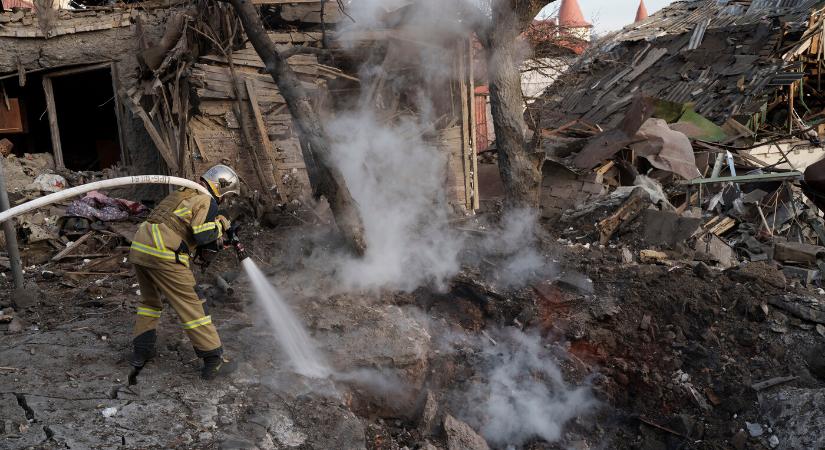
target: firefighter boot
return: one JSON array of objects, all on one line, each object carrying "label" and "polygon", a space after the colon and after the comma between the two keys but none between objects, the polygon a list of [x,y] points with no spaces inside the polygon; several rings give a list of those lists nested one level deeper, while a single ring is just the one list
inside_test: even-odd
[{"label": "firefighter boot", "polygon": [[133,339],[133,351],[129,358],[129,362],[134,368],[139,369],[143,368],[146,363],[153,358],[156,354],[155,346],[157,338],[156,330],[150,330],[141,334]]},{"label": "firefighter boot", "polygon": [[201,378],[205,380],[211,380],[220,377],[226,376],[234,372],[237,368],[237,362],[233,360],[232,361],[222,356],[222,347],[207,352],[196,350],[196,354],[204,359],[204,365],[201,370]]}]

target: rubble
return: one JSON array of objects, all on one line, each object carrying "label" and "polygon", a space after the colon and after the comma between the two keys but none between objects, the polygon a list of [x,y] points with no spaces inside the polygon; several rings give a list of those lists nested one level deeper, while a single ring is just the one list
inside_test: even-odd
[{"label": "rubble", "polygon": [[[236,18],[212,3],[195,12],[173,6],[129,10],[113,7],[59,13],[51,32],[40,30],[40,17],[28,12],[3,12],[3,40],[86,33],[96,69],[112,71],[113,98],[123,160],[89,170],[70,170],[71,146],[36,152],[0,139],[13,204],[125,170],[145,174],[155,161],[171,174],[189,176],[224,159],[237,162],[249,190],[234,208],[252,230],[250,250],[267,268],[338,373],[332,379],[314,380],[293,374],[249,298],[244,279],[227,259],[198,276],[198,289],[225,333],[227,349],[242,361],[237,378],[218,387],[196,383],[194,350],[169,327],[161,332],[160,359],[151,363],[137,393],[123,385],[133,306],[139,294],[125,259],[133,232],[157,195],[134,192],[94,193],[16,220],[29,285],[15,291],[3,274],[7,295],[0,299],[0,437],[18,446],[284,448],[419,448],[486,449],[496,440],[464,414],[460,388],[489,381],[486,354],[504,351],[494,328],[534,333],[557,370],[603,405],[560,426],[557,444],[530,434],[523,448],[577,448],[820,447],[822,380],[822,358],[799,356],[822,342],[825,329],[823,177],[815,157],[823,149],[819,113],[825,104],[818,86],[822,17],[809,1],[774,9],[764,2],[735,2],[678,2],[640,23],[605,38],[527,112],[539,111],[534,144],[545,153],[541,191],[542,229],[533,248],[541,265],[554,268],[523,287],[494,288],[482,274],[501,267],[493,255],[462,262],[462,273],[439,286],[343,292],[327,270],[338,242],[320,239],[307,242],[304,235],[326,235],[325,214],[290,217],[289,227],[260,228],[260,197],[270,196],[278,205],[313,204],[309,181],[313,170],[287,106],[254,50],[238,35]],[[263,6],[271,39],[282,49],[297,44],[319,50],[288,58],[316,104],[346,103],[366,80],[358,73],[359,47],[379,46],[387,56],[378,73],[396,77],[371,84],[383,120],[417,113],[404,84],[415,84],[414,55],[423,47],[437,47],[456,61],[470,59],[463,47],[415,41],[398,29],[343,35],[326,27],[343,17],[334,2],[276,2]],[[490,229],[471,226],[497,214],[494,201],[478,209],[479,176],[468,112],[454,106],[446,103],[430,141],[444,154],[445,192],[466,235],[485,235]],[[20,73],[38,87],[63,77],[56,39],[48,39],[42,50],[0,63],[14,79]],[[474,78],[466,68],[443,91],[472,97]],[[513,372],[547,390],[562,389],[536,370]],[[141,56],[112,59],[125,48],[138,48]],[[108,144],[101,144],[99,156],[112,157]],[[494,167],[494,148],[483,157]],[[396,22],[405,10],[381,19]],[[134,41],[143,26],[148,40]],[[227,47],[209,42],[213,32]]]},{"label": "rubble", "polygon": [[480,436],[467,424],[447,414],[444,419],[444,427],[447,437],[447,450],[489,450],[489,447],[485,440]]}]

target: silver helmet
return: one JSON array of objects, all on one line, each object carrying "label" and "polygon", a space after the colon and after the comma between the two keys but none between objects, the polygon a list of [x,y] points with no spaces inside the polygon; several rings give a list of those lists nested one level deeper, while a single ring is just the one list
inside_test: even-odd
[{"label": "silver helmet", "polygon": [[205,172],[201,178],[208,185],[212,192],[217,198],[221,198],[227,194],[232,193],[236,195],[240,195],[240,184],[238,175],[233,169],[225,165],[220,164],[212,167]]}]

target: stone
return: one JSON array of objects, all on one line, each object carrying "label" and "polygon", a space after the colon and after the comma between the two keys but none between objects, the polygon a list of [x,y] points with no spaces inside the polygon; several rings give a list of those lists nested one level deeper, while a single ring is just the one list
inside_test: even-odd
[{"label": "stone", "polygon": [[771,448],[775,448],[778,447],[780,442],[777,436],[776,435],[772,435],[769,439],[768,441]]},{"label": "stone", "polygon": [[7,334],[15,334],[20,333],[25,330],[26,324],[23,320],[18,317],[14,317],[9,324],[6,331]]},{"label": "stone", "polygon": [[777,296],[768,296],[768,302],[769,304],[792,314],[802,319],[821,324],[825,324],[825,302],[821,302],[817,298],[792,295],[786,295],[781,297]]},{"label": "stone", "polygon": [[432,391],[428,390],[427,393],[421,417],[419,421],[419,430],[425,435],[431,435],[435,432],[435,428],[437,424],[438,404]]},{"label": "stone", "polygon": [[644,314],[641,321],[639,328],[642,330],[646,330],[645,331],[649,329],[651,324],[651,316],[648,314]]},{"label": "stone", "polygon": [[757,437],[761,436],[764,432],[763,428],[760,424],[756,423],[754,423],[746,422],[746,427],[748,432],[751,437]]},{"label": "stone", "polygon": [[716,277],[717,273],[712,270],[708,265],[700,261],[693,267],[693,271],[696,276],[704,280],[711,280]]},{"label": "stone", "polygon": [[709,234],[706,238],[698,239],[694,248],[697,251],[695,257],[697,260],[717,262],[722,268],[729,268],[739,264],[735,252],[727,243],[714,234]]},{"label": "stone", "polygon": [[825,346],[821,345],[818,345],[811,349],[806,356],[806,361],[809,371],[815,376],[825,381],[825,352]]},{"label": "stone", "polygon": [[9,140],[5,138],[1,139],[0,140],[0,154],[4,157],[8,156],[11,152],[14,146],[12,142]]},{"label": "stone", "polygon": [[825,448],[825,434],[814,430],[825,430],[825,411],[822,407],[825,402],[825,388],[810,389],[785,386],[759,395],[759,406],[762,413],[772,427],[777,444],[781,443],[782,448],[794,449],[799,448]]},{"label": "stone", "polygon": [[622,261],[625,264],[631,264],[634,262],[634,258],[632,252],[627,247],[623,247],[621,251]]},{"label": "stone", "polygon": [[731,441],[731,445],[737,450],[744,450],[748,439],[748,435],[744,430],[740,430],[732,437]]},{"label": "stone", "polygon": [[489,447],[485,439],[476,433],[469,425],[455,418],[450,415],[446,415],[444,421],[444,427],[446,435],[448,450],[489,450]]},{"label": "stone", "polygon": [[666,253],[659,251],[647,249],[648,250],[641,250],[639,257],[640,262],[644,264],[652,264],[661,263],[667,260],[668,256]]},{"label": "stone", "polygon": [[23,288],[18,288],[13,291],[12,296],[12,300],[15,307],[19,310],[35,306],[39,303],[39,300],[42,296],[42,292],[34,281],[26,284]]}]

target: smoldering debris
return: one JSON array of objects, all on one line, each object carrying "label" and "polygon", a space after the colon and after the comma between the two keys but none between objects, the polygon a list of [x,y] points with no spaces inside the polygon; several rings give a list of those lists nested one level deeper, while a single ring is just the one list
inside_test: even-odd
[{"label": "smoldering debris", "polygon": [[565,382],[556,358],[549,349],[542,345],[541,336],[536,332],[523,332],[513,327],[488,331],[492,339],[480,338],[472,339],[480,350],[478,354],[480,360],[478,366],[481,371],[469,386],[455,397],[463,399],[460,417],[479,431],[493,445],[521,445],[531,439],[540,438],[550,442],[559,440],[565,425],[574,418],[595,411],[598,403],[593,396],[589,386],[574,387]]}]

